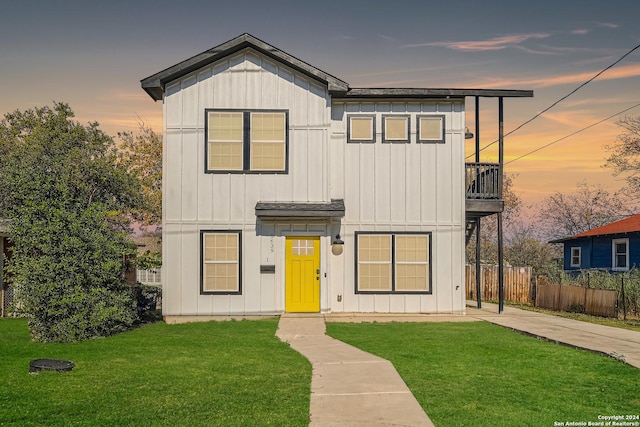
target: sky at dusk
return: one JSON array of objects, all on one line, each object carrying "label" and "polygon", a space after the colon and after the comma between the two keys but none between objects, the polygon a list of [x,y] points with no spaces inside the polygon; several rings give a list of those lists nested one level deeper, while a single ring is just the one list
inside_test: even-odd
[{"label": "sky at dusk", "polygon": [[[332,1],[315,2],[274,0],[216,1],[77,1],[3,1],[0,22],[0,114],[60,102],[69,102],[80,122],[98,121],[102,129],[114,137],[118,131],[135,131],[141,119],[160,132],[163,108],[141,89],[139,80],[246,32],[357,87],[493,88],[534,90],[534,98],[505,99],[505,132],[509,132],[597,74],[640,43],[640,0],[480,1]],[[526,154],[624,110],[627,115],[640,116],[640,64],[640,48],[572,96],[505,139],[506,173],[515,174],[514,189],[526,204],[534,204],[554,192],[573,192],[581,180],[615,191],[624,184],[603,166],[608,155],[604,145],[613,143],[621,129],[616,123],[621,114],[535,153]],[[497,138],[497,99],[481,99],[482,147]],[[482,152],[481,161],[497,161],[496,144]],[[467,126],[474,131],[473,99],[467,99]],[[467,154],[473,153],[473,140],[467,145]]]}]

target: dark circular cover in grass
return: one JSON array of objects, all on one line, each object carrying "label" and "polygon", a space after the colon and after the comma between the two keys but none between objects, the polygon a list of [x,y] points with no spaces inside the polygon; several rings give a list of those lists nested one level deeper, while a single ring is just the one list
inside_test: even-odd
[{"label": "dark circular cover in grass", "polygon": [[75,366],[73,362],[61,360],[51,359],[37,359],[31,361],[29,365],[29,372],[34,373],[40,372],[42,370],[49,370],[58,372],[62,372],[71,371]]}]

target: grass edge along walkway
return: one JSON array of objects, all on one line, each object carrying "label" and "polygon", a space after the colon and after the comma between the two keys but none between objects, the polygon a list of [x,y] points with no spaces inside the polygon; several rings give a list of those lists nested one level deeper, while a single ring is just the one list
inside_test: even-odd
[{"label": "grass edge along walkway", "polygon": [[467,322],[463,323],[377,323],[361,324],[327,323],[327,333],[331,336],[391,361],[435,425],[450,426],[552,426],[556,423],[599,421],[598,416],[616,414],[636,416],[640,413],[640,370],[607,357],[529,337],[487,322]]},{"label": "grass edge along walkway", "polygon": [[[194,323],[179,325],[154,324],[107,338],[68,344],[31,343],[25,319],[0,319],[0,425],[5,426],[207,426],[211,425],[238,426],[308,426],[311,366],[305,358],[275,337],[278,318],[264,320]],[[64,373],[44,372],[36,375],[28,373],[29,361],[37,358],[52,358],[74,361],[74,371]]]}]

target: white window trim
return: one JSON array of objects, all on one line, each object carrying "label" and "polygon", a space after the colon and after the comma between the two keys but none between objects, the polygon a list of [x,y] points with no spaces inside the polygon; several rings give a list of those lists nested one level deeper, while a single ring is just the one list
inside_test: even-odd
[{"label": "white window trim", "polygon": [[[570,266],[573,267],[580,267],[581,265],[581,247],[571,247],[570,258]],[[578,264],[574,263],[574,250],[577,250]]]},{"label": "white window trim", "polygon": [[[623,238],[619,239],[612,239],[612,271],[629,271],[629,259],[630,261],[629,252],[629,238]],[[626,251],[625,256],[626,254],[625,267],[617,267],[616,264],[617,257],[616,250],[616,244],[624,243],[626,247]]]}]

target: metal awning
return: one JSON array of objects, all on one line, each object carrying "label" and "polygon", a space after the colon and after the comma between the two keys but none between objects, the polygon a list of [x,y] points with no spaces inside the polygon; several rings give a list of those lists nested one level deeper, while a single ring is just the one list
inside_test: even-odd
[{"label": "metal awning", "polygon": [[330,202],[320,203],[292,202],[258,202],[255,207],[255,213],[258,218],[338,218],[344,217],[345,213],[344,199],[334,199]]}]

